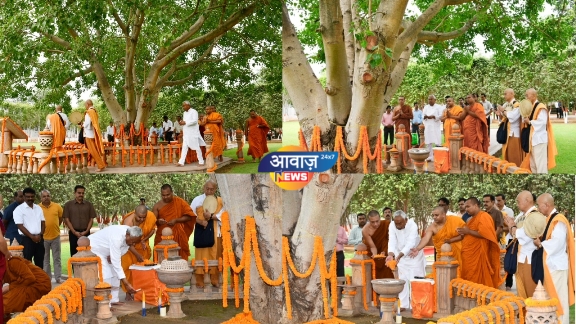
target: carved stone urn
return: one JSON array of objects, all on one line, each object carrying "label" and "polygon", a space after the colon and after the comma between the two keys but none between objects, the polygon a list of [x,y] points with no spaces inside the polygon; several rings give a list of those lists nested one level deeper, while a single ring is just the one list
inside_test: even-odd
[{"label": "carved stone urn", "polygon": [[424,167],[426,159],[428,158],[430,153],[428,149],[422,148],[413,148],[409,150],[408,151],[409,157],[413,160],[415,168],[416,173],[419,174],[423,174],[424,172]]},{"label": "carved stone urn", "polygon": [[168,260],[163,260],[161,264],[161,268],[156,270],[159,280],[167,286],[166,292],[169,294],[170,307],[166,315],[169,318],[181,318],[187,316],[182,312],[181,303],[183,299],[184,291],[183,287],[185,283],[190,281],[193,273],[194,269],[190,268],[187,261],[182,259],[178,256],[168,257]]},{"label": "carved stone urn", "polygon": [[394,304],[399,294],[404,288],[405,284],[405,280],[391,279],[375,279],[371,281],[374,291],[380,296],[380,300],[382,317],[379,323],[384,324],[395,324],[394,317]]},{"label": "carved stone urn", "polygon": [[53,132],[52,132],[47,128],[46,127],[43,131],[39,132],[39,142],[40,150],[43,152],[48,153],[52,149],[53,143]]}]

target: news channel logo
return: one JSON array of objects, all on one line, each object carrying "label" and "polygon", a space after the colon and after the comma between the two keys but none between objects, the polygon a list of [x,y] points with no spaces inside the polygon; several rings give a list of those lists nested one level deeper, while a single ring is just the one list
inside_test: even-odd
[{"label": "news channel logo", "polygon": [[299,190],[306,186],[312,179],[314,172],[323,172],[328,170],[333,167],[336,163],[338,156],[338,152],[310,152],[302,151],[302,148],[298,146],[285,146],[278,150],[263,157],[258,167],[258,172],[269,172],[272,179],[280,188],[287,190]]}]

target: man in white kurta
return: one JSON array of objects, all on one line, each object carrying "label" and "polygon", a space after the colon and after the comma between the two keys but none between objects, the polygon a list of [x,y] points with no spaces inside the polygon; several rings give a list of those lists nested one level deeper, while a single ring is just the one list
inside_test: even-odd
[{"label": "man in white kurta", "polygon": [[183,139],[181,156],[177,166],[184,166],[187,153],[189,149],[195,150],[200,165],[204,165],[204,158],[200,146],[207,146],[201,136],[198,121],[198,112],[190,107],[190,103],[186,101],[182,103],[183,110],[184,108],[183,119],[178,124],[182,125]]},{"label": "man in white kurta", "polygon": [[390,224],[389,229],[388,256],[386,261],[394,259],[397,261],[398,273],[398,277],[406,282],[403,290],[399,295],[399,297],[402,308],[411,308],[410,298],[411,294],[410,286],[410,281],[416,277],[425,277],[426,260],[422,249],[415,257],[409,257],[410,250],[418,246],[420,238],[417,224],[412,219],[407,219],[407,215],[401,210],[394,212],[393,219],[394,221]]},{"label": "man in white kurta", "polygon": [[430,152],[429,161],[434,161],[433,150],[433,145],[437,146],[441,146],[441,137],[442,123],[440,120],[443,110],[441,105],[436,104],[436,99],[434,95],[430,95],[428,98],[428,105],[425,105],[423,109],[423,123],[425,127],[424,131],[425,143]]},{"label": "man in white kurta", "polygon": [[119,293],[120,281],[123,282],[128,293],[134,294],[136,292],[133,287],[126,279],[121,263],[121,259],[122,255],[126,254],[130,245],[139,242],[142,235],[142,229],[137,226],[132,227],[124,225],[111,225],[90,235],[90,241],[91,251],[98,256],[101,260],[103,276],[103,280],[111,285],[112,289],[111,294],[112,294],[111,305],[115,305],[119,303]]}]

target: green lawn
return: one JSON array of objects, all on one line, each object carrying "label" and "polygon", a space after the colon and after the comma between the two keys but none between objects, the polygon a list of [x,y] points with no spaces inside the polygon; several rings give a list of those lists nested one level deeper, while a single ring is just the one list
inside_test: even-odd
[{"label": "green lawn", "polygon": [[[572,124],[566,124],[554,123],[552,126],[559,154],[556,158],[557,165],[554,169],[550,170],[550,173],[563,174],[572,174],[576,173],[576,150],[572,149],[576,146],[576,137],[574,136],[576,128],[576,125]],[[284,135],[283,142],[284,145],[299,145],[298,133],[299,129],[299,123],[295,121],[283,123],[283,131]],[[496,131],[493,128],[492,131]]]},{"label": "green lawn", "polygon": [[[248,144],[245,144],[243,148],[245,163],[236,163],[237,159],[236,153],[237,149],[232,149],[224,151],[223,155],[233,159],[233,162],[229,165],[217,170],[217,173],[258,173],[258,163],[252,163],[252,157],[247,155],[248,148]],[[286,144],[280,143],[268,143],[269,152],[275,152],[279,149]]]},{"label": "green lawn", "polygon": [[570,306],[569,322],[571,323],[575,323],[575,305],[574,305]]}]

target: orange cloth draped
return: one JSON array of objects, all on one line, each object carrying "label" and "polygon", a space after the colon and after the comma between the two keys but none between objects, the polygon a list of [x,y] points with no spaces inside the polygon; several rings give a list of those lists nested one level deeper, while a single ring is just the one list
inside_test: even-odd
[{"label": "orange cloth draped", "polygon": [[[453,118],[447,118],[444,122],[444,142],[445,140],[444,146],[447,147],[449,146],[449,140],[452,135],[452,127],[456,124],[460,126],[460,129],[462,129],[462,126],[460,121]],[[459,105],[455,105],[451,108],[446,110],[449,111],[451,115],[458,115],[464,112],[463,108]]]},{"label": "orange cloth draped", "polygon": [[[572,227],[564,215],[557,214],[550,225],[546,239],[550,239],[552,235],[554,227],[561,221],[566,227],[567,229],[566,241],[567,239],[567,251],[569,259],[569,270],[567,275],[568,279],[568,297],[569,301],[568,305],[574,305],[575,285],[574,286],[575,274],[575,251],[574,234],[572,231]],[[547,265],[547,254],[545,248],[543,253],[544,275],[544,287],[550,298],[559,298],[555,289],[550,272]],[[559,314],[563,315],[564,311],[560,303],[557,305]],[[546,217],[549,222],[550,216]]]},{"label": "orange cloth draped", "polygon": [[[179,252],[181,257],[186,261],[190,255],[189,238],[193,231],[196,220],[196,216],[186,201],[178,197],[173,197],[173,201],[165,205],[158,211],[158,218],[162,218],[168,222],[186,215],[192,217],[192,220],[184,223],[177,223],[173,226],[171,228],[173,232],[174,240],[179,244],[180,250]],[[157,227],[157,229],[154,241],[154,245],[157,245],[161,240],[162,230],[169,225],[165,224]]]},{"label": "orange cloth draped", "polygon": [[[548,116],[546,129],[548,137],[548,144],[547,148],[548,154],[548,169],[550,170],[556,166],[556,162],[555,158],[558,154],[550,118]],[[530,157],[532,153],[531,152],[526,154],[523,161],[522,160],[521,168],[530,169]],[[534,114],[534,119],[536,119],[540,111],[540,110],[544,109],[544,113],[549,113],[544,104],[539,103]],[[533,126],[530,131],[530,152],[532,147],[532,139],[534,130]],[[522,122],[521,127],[522,129],[527,126]]]},{"label": "orange cloth draped", "polygon": [[219,120],[222,122],[219,124],[206,123],[205,129],[211,131],[213,135],[213,140],[211,148],[212,153],[215,158],[221,155],[226,146],[225,132],[223,126],[224,120],[221,114],[213,112],[206,116],[206,121],[214,121]]},{"label": "orange cloth draped", "polygon": [[[437,253],[441,253],[441,247],[444,243],[445,240],[450,239],[459,235],[456,229],[460,227],[463,227],[467,224],[460,217],[454,216],[446,216],[446,222],[442,228],[434,235],[432,236],[432,240]],[[462,245],[462,241],[458,241],[450,244],[452,248],[453,256],[459,263],[460,267],[462,264],[462,259],[461,255]]]},{"label": "orange cloth draped", "polygon": [[[381,220],[379,226],[371,237],[379,254],[383,252],[386,254],[388,250],[389,232],[388,232],[391,221],[389,220]],[[376,276],[377,279],[388,278],[395,278],[392,270],[385,265],[385,258],[375,258]],[[371,250],[368,245],[364,242],[368,247],[368,256],[372,256]]]},{"label": "orange cloth draped", "polygon": [[497,241],[493,218],[487,212],[479,211],[478,214],[470,218],[467,225],[470,230],[476,231],[484,238],[479,238],[469,234],[463,237],[461,254],[462,260],[461,275],[462,279],[487,286],[496,288],[500,285],[501,279],[499,275],[500,271],[500,247]]},{"label": "orange cloth draped", "polygon": [[[410,134],[411,137],[412,136],[411,131],[411,126],[410,121],[413,117],[413,113],[412,108],[408,105],[403,105],[405,106],[398,107],[397,106],[398,110],[395,110],[395,114],[399,114],[401,112],[403,113],[403,117],[395,120],[395,129],[397,133],[399,129],[400,124],[405,126],[405,132]],[[410,137],[409,146],[412,142],[412,138]]]},{"label": "orange cloth draped", "polygon": [[4,314],[23,312],[26,308],[30,306],[39,299],[50,292],[51,288],[51,279],[42,269],[36,266],[29,261],[21,257],[13,256],[7,263],[7,267],[3,281],[9,284],[9,291],[3,297]]},{"label": "orange cloth draped", "polygon": [[468,115],[464,118],[462,128],[462,133],[464,137],[463,142],[463,147],[468,147],[477,151],[488,153],[489,141],[487,121],[483,106],[479,103],[475,103],[469,110],[473,112],[479,117],[477,118]]},{"label": "orange cloth draped", "polygon": [[[265,119],[260,116],[256,116],[255,118],[248,118],[248,138],[249,148],[247,154],[255,158],[261,158],[264,154],[268,152],[267,139],[267,134],[270,129]],[[265,127],[256,127],[259,125],[265,125]]]},{"label": "orange cloth draped", "polygon": [[[122,256],[121,261],[122,266],[127,280],[132,284],[132,274],[129,268],[132,265],[137,263],[138,261],[135,255],[128,249],[128,252]],[[154,230],[156,226],[156,217],[152,211],[148,211],[145,219],[143,223],[139,225],[143,233],[143,237],[147,236],[150,232]],[[152,252],[151,248],[149,244],[149,239],[145,243],[145,248],[143,248],[141,242],[136,243],[134,247],[138,253],[142,256],[144,260],[148,260],[152,257]],[[134,214],[134,210],[124,216],[123,219],[126,220],[127,217]],[[124,285],[122,285],[122,289],[126,291]],[[123,225],[126,225],[125,221],[122,222]]]},{"label": "orange cloth draped", "polygon": [[86,112],[89,116],[91,120],[92,125],[94,129],[96,147],[102,157],[104,154],[104,148],[102,140],[102,134],[99,125],[99,118],[97,113],[95,109],[88,109]]},{"label": "orange cloth draped", "polygon": [[[203,248],[195,248],[195,260],[201,260],[205,259],[210,260],[218,260],[219,257],[222,257],[221,249],[218,243],[218,222],[215,218],[213,221],[212,219],[214,231],[214,240],[215,244],[211,247]],[[195,212],[198,218],[199,219],[204,220],[204,210],[202,206],[198,206]],[[213,213],[215,214],[219,213],[223,207],[223,202],[221,197],[217,197],[217,202],[218,202],[216,211]],[[204,274],[204,267],[196,267],[195,274]],[[211,267],[209,272],[213,274],[217,273],[217,267]]]},{"label": "orange cloth draped", "polygon": [[62,124],[62,120],[58,113],[53,113],[55,114],[51,114],[48,118],[50,122],[51,130],[53,133],[53,143],[52,148],[61,148],[65,142],[66,132],[65,126]]}]

